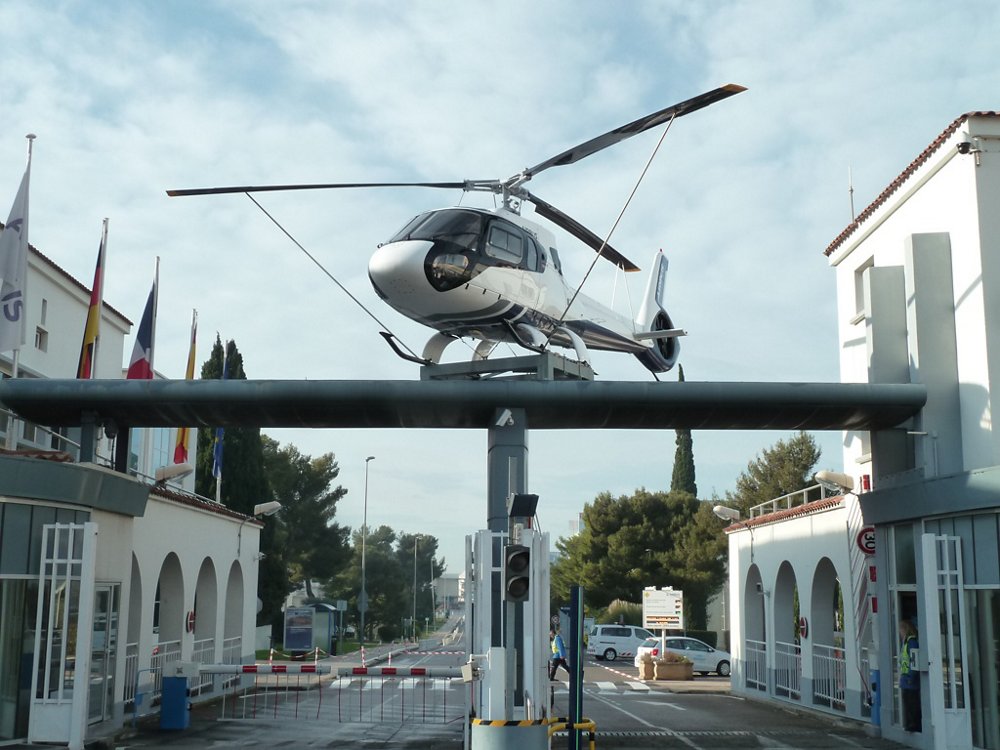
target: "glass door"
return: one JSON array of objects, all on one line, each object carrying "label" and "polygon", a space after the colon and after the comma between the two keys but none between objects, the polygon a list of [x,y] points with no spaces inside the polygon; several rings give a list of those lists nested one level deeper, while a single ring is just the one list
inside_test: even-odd
[{"label": "glass door", "polygon": [[90,723],[100,722],[111,717],[111,710],[113,705],[118,635],[118,622],[119,584],[97,583],[95,587],[95,596],[91,653],[88,717]]},{"label": "glass door", "polygon": [[927,619],[919,638],[920,647],[926,654],[931,717],[924,717],[924,728],[932,728],[935,748],[972,748],[972,740],[966,648],[967,640],[960,537],[922,534],[923,578]]}]

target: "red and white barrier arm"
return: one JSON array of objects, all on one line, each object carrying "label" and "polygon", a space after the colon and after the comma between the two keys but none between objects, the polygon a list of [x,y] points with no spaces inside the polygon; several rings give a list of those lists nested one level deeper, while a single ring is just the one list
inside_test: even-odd
[{"label": "red and white barrier arm", "polygon": [[198,670],[200,674],[331,674],[333,665],[325,664],[281,664],[271,663],[269,664],[248,664],[244,665],[232,664],[198,664]]},{"label": "red and white barrier arm", "polygon": [[460,667],[339,667],[336,671],[337,677],[349,676],[392,677],[398,678],[417,677],[440,678],[458,678],[462,676]]}]

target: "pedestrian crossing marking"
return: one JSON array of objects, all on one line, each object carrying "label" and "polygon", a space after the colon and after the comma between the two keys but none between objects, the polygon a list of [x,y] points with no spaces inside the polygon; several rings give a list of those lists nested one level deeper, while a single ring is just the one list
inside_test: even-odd
[{"label": "pedestrian crossing marking", "polygon": [[639,692],[647,692],[650,690],[649,686],[641,682],[631,681],[625,681],[624,685],[625,684],[629,686],[631,690]]}]

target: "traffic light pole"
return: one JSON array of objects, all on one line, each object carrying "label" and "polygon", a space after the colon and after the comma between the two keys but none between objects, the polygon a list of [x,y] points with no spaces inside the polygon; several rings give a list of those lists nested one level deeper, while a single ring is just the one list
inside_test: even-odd
[{"label": "traffic light pole", "polygon": [[[490,532],[508,533],[509,525],[507,502],[510,495],[524,492],[527,486],[527,423],[525,410],[518,408],[497,408],[488,431],[488,492],[487,527]],[[491,646],[505,646],[505,603],[501,575],[495,574],[491,583]],[[494,568],[501,568],[503,551],[498,539],[492,549]]]}]

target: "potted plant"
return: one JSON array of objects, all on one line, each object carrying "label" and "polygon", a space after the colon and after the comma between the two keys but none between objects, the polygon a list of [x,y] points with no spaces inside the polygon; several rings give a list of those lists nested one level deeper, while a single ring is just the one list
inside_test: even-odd
[{"label": "potted plant", "polygon": [[667,650],[663,655],[653,662],[654,677],[658,680],[693,680],[693,663],[690,659]]},{"label": "potted plant", "polygon": [[650,680],[654,679],[654,663],[652,653],[646,652],[639,657],[639,680]]}]

